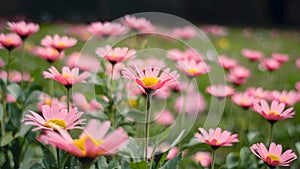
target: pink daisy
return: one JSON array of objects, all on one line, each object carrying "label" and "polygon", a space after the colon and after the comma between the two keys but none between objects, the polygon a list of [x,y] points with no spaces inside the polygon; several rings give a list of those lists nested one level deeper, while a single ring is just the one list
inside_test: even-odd
[{"label": "pink daisy", "polygon": [[205,63],[203,62],[198,62],[198,63],[194,60],[181,60],[183,61],[178,61],[176,65],[179,69],[189,77],[194,77],[208,73],[210,71],[210,67]]},{"label": "pink daisy", "polygon": [[173,35],[176,37],[186,39],[190,39],[195,37],[196,35],[197,37],[197,31],[195,30],[196,29],[190,26],[184,26],[186,27],[178,28],[174,28],[171,33]]},{"label": "pink daisy", "polygon": [[120,36],[126,34],[128,31],[126,27],[118,23],[108,22],[103,22],[105,23],[99,22],[92,22],[88,28],[88,31],[96,36],[100,38],[104,37],[115,36]]},{"label": "pink daisy", "polygon": [[212,158],[211,153],[207,152],[197,152],[194,158],[194,161],[198,164],[200,163],[202,167],[210,167],[212,162]]},{"label": "pink daisy", "polygon": [[269,99],[269,92],[262,89],[264,88],[260,87],[256,88],[253,87],[249,87],[251,88],[247,88],[246,92],[250,95],[256,97],[254,98],[263,99]]},{"label": "pink daisy", "polygon": [[250,149],[253,153],[256,156],[263,160],[266,164],[272,168],[274,168],[277,166],[291,166],[292,160],[293,162],[296,158],[297,160],[297,155],[290,149],[282,153],[282,145],[279,144],[275,145],[277,144],[273,142],[270,144],[269,151],[263,143],[258,143],[251,146]]},{"label": "pink daisy", "polygon": [[41,40],[41,44],[46,47],[51,47],[57,49],[58,51],[62,51],[66,49],[70,48],[76,45],[77,44],[77,40],[73,38],[70,38],[66,36],[60,36],[56,34],[52,37],[48,35],[44,38]]},{"label": "pink daisy", "polygon": [[73,139],[67,131],[60,128],[59,127],[58,132],[50,131],[46,131],[45,134],[40,135],[38,139],[40,142],[44,142],[64,150],[75,156],[82,158],[95,158],[99,156],[115,154],[119,149],[126,145],[129,141],[127,133],[120,127],[114,131],[108,133],[110,126],[110,121],[105,121],[100,124],[99,122],[94,119],[91,119],[88,124],[78,139]]},{"label": "pink daisy", "polygon": [[70,67],[70,68],[74,68],[76,67],[80,69],[82,71],[98,72],[100,69],[100,62],[98,58],[97,57],[82,53],[77,52],[73,52],[67,57],[66,61],[66,65]]},{"label": "pink daisy", "polygon": [[79,75],[79,69],[77,68],[70,69],[70,68],[65,66],[65,67],[62,68],[62,74],[58,72],[58,70],[53,66],[49,68],[49,72],[45,71],[43,72],[44,78],[50,78],[60,83],[66,87],[67,88],[71,88],[74,84],[82,82],[85,82],[85,78],[86,80],[90,75],[90,73],[86,72],[83,73]]},{"label": "pink daisy", "polygon": [[10,33],[6,34],[0,33],[0,42],[1,46],[9,50],[13,50],[14,48],[19,47],[23,44],[22,40],[20,36],[14,33]]},{"label": "pink daisy", "polygon": [[34,54],[49,62],[54,62],[58,60],[59,58],[60,60],[60,52],[54,48],[50,47],[37,47],[31,52]]},{"label": "pink daisy", "polygon": [[242,55],[249,59],[251,61],[256,61],[262,59],[264,56],[263,52],[256,50],[247,49],[243,49],[242,51]]},{"label": "pink daisy", "polygon": [[236,66],[237,66],[237,61],[233,59],[229,58],[228,57],[224,55],[220,55],[218,59],[218,63],[221,64],[219,65],[225,69],[230,69]]},{"label": "pink daisy", "polygon": [[213,96],[220,98],[222,98],[233,95],[234,93],[234,89],[231,87],[223,84],[219,84],[217,85],[213,85],[209,86],[206,88],[206,92],[212,95]]},{"label": "pink daisy", "polygon": [[289,59],[289,55],[281,53],[272,53],[272,58],[276,60],[281,63],[287,62]]},{"label": "pink daisy", "polygon": [[121,62],[129,58],[133,57],[136,53],[136,51],[135,50],[131,50],[125,47],[126,48],[115,47],[117,48],[112,48],[112,47],[108,45],[104,47],[101,47],[97,48],[96,52],[98,56],[107,60],[113,64],[115,64],[119,62]]},{"label": "pink daisy", "polygon": [[287,105],[294,105],[298,100],[297,94],[294,90],[288,91],[285,90],[281,92],[276,90],[269,92],[269,94],[270,98],[278,101]]},{"label": "pink daisy", "polygon": [[292,107],[289,108],[285,110],[285,104],[277,101],[276,100],[272,101],[271,105],[270,107],[266,100],[261,99],[259,103],[255,103],[253,108],[254,110],[255,111],[260,114],[266,119],[271,122],[275,122],[279,120],[290,118],[294,118],[293,117],[295,114],[294,108]]},{"label": "pink daisy", "polygon": [[244,93],[236,93],[233,95],[232,96],[232,101],[236,104],[240,106],[245,109],[247,109],[253,106],[255,102],[258,102],[258,99],[250,95],[246,92]]},{"label": "pink daisy", "polygon": [[121,71],[122,76],[136,82],[138,85],[141,91],[146,94],[152,93],[156,90],[160,89],[164,87],[170,86],[177,82],[178,77],[179,79],[179,74],[175,71],[171,72],[170,68],[167,68],[163,70],[159,69],[161,68],[153,67],[146,67],[148,68],[140,69],[136,69],[136,71],[133,70],[129,68],[130,69],[125,69]]},{"label": "pink daisy", "polygon": [[225,27],[218,25],[207,25],[199,27],[205,32],[213,35],[222,36],[226,36],[228,33]]},{"label": "pink daisy", "polygon": [[98,102],[95,100],[94,99],[89,102],[87,100],[85,96],[81,93],[75,93],[71,96],[73,97],[73,102],[75,106],[79,106],[83,111],[88,112],[94,112],[102,108],[102,105]]},{"label": "pink daisy", "polygon": [[223,146],[232,146],[233,143],[238,142],[239,142],[238,137],[237,139],[238,135],[236,134],[231,134],[231,132],[224,130],[223,133],[221,128],[211,129],[209,129],[209,132],[202,128],[197,129],[199,130],[201,134],[197,133],[195,133],[195,136],[198,141],[209,145],[213,148],[215,149],[220,147]]},{"label": "pink daisy", "polygon": [[51,107],[48,105],[44,105],[42,108],[42,116],[35,112],[29,110],[30,114],[26,114],[24,119],[21,121],[26,125],[31,125],[37,127],[33,129],[33,131],[40,130],[56,130],[60,128],[68,130],[70,129],[81,128],[80,125],[83,124],[84,120],[82,119],[78,119],[85,113],[81,112],[77,112],[77,108],[71,108],[69,112],[65,109],[61,109],[59,105],[60,104],[52,104]]},{"label": "pink daisy", "polygon": [[163,125],[168,126],[172,124],[173,124],[174,120],[175,120],[173,115],[170,111],[166,110],[162,111],[164,112],[156,112],[155,115],[155,121],[159,124]]},{"label": "pink daisy", "polygon": [[28,22],[30,23],[26,23],[25,21],[22,21],[18,22],[8,22],[7,24],[9,28],[9,30],[17,34],[23,39],[24,39],[33,34],[39,31],[39,25],[34,23]]},{"label": "pink daisy", "polygon": [[152,24],[148,19],[144,18],[137,18],[134,16],[126,15],[122,21],[125,24],[132,29],[137,31],[144,32],[150,32],[155,30],[154,26]]},{"label": "pink daisy", "polygon": [[[187,93],[187,97],[183,96],[179,97],[176,99],[174,107],[177,112],[182,113],[193,114],[197,114],[205,110],[206,106],[205,100],[204,99],[202,95],[202,94],[197,91],[192,91],[194,92]],[[184,109],[186,110],[183,110]]]},{"label": "pink daisy", "polygon": [[204,60],[204,56],[195,50],[191,48],[189,48],[184,51],[182,51],[178,49],[172,49],[167,52],[167,57],[172,60],[174,61],[189,60],[195,60],[198,64],[198,62],[202,62]]},{"label": "pink daisy", "polygon": [[268,71],[272,71],[277,70],[281,68],[281,63],[275,59],[271,58],[267,58],[269,59],[264,59],[262,62],[262,63],[266,70],[267,69]]}]

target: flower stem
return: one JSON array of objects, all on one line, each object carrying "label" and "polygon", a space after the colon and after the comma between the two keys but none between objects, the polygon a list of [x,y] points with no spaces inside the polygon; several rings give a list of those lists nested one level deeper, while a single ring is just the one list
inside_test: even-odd
[{"label": "flower stem", "polygon": [[60,158],[60,149],[58,148],[56,148],[57,159],[57,163],[58,169],[61,169]]},{"label": "flower stem", "polygon": [[216,154],[216,149],[213,148],[212,151],[212,160],[211,169],[214,169],[215,160]]},{"label": "flower stem", "polygon": [[113,98],[114,100],[113,93],[112,84],[114,73],[114,68],[115,64],[112,64],[111,76],[109,86],[110,98],[111,104],[110,102],[111,106],[111,117],[112,127],[114,128],[116,127],[115,116],[114,105],[113,105],[114,103]]},{"label": "flower stem", "polygon": [[274,122],[269,122],[270,126],[269,137],[269,145],[270,145],[272,141],[273,131]]},{"label": "flower stem", "polygon": [[6,133],[5,124],[6,126],[6,98],[5,98],[6,96],[4,92],[1,92],[2,98],[1,102],[2,100],[3,114],[1,124],[1,133],[3,137]]},{"label": "flower stem", "polygon": [[12,51],[10,49],[8,52],[8,60],[6,68],[7,77],[6,78],[6,84],[8,84],[9,76],[9,72],[11,60],[11,55]]},{"label": "flower stem", "polygon": [[147,101],[146,109],[145,126],[145,143],[144,147],[145,157],[145,161],[147,161],[148,148],[149,140],[149,122],[150,108],[151,102],[150,104],[151,94],[148,93],[146,96],[146,103]]},{"label": "flower stem", "polygon": [[69,113],[70,107],[70,88],[69,87],[65,88],[67,89],[67,109]]}]

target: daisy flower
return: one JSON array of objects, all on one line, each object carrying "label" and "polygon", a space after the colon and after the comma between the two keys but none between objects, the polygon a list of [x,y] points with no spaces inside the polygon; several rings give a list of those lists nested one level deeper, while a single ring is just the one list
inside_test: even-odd
[{"label": "daisy flower", "polygon": [[206,92],[218,98],[224,98],[228,96],[230,96],[234,94],[234,89],[232,87],[222,84],[216,84],[218,85],[213,85],[209,86],[206,88]]},{"label": "daisy flower", "polygon": [[67,131],[60,128],[59,127],[58,132],[50,131],[46,131],[45,134],[40,135],[38,139],[40,142],[44,142],[47,144],[52,145],[56,147],[64,150],[75,156],[82,158],[95,158],[99,156],[115,154],[120,148],[126,145],[129,141],[127,133],[120,127],[114,131],[108,133],[110,126],[110,121],[105,121],[101,124],[94,119],[91,119],[88,124],[78,139],[73,139]]},{"label": "daisy flower", "polygon": [[261,51],[248,49],[243,49],[241,53],[242,53],[243,56],[247,58],[251,61],[256,61],[261,59],[265,56],[264,55]]},{"label": "daisy flower", "polygon": [[17,47],[19,47],[23,44],[22,40],[20,36],[14,33],[10,33],[6,34],[0,33],[0,42],[1,46],[5,48],[10,51]]},{"label": "daisy flower", "polygon": [[33,129],[33,131],[40,130],[56,130],[59,128],[68,130],[78,128],[83,128],[79,126],[85,121],[83,119],[79,119],[83,114],[83,112],[79,112],[78,113],[77,108],[71,108],[69,112],[65,109],[61,109],[59,105],[60,104],[56,104],[52,103],[51,107],[48,105],[44,105],[42,108],[42,116],[35,112],[29,110],[30,114],[26,114],[24,119],[21,121],[26,125],[31,125],[37,127]]},{"label": "daisy flower", "polygon": [[50,63],[57,61],[59,58],[60,60],[60,52],[54,48],[50,47],[37,47],[31,52],[34,54],[49,62],[52,62]]},{"label": "daisy flower", "polygon": [[256,156],[263,160],[270,168],[274,168],[277,166],[291,166],[291,162],[297,159],[297,155],[290,149],[282,153],[282,145],[279,144],[275,145],[277,144],[273,142],[270,144],[269,151],[263,143],[258,143],[251,146],[250,149],[253,153]]},{"label": "daisy flower", "polygon": [[205,63],[203,62],[198,62],[198,63],[194,60],[181,60],[183,61],[178,61],[176,65],[179,69],[189,77],[194,77],[208,73],[210,71],[210,67]]},{"label": "daisy flower", "polygon": [[136,82],[142,92],[147,94],[152,93],[156,90],[160,89],[164,87],[170,86],[177,82],[176,80],[179,78],[179,74],[175,71],[171,71],[170,68],[166,68],[163,70],[159,69],[161,68],[153,67],[146,67],[148,68],[140,69],[136,68],[136,71],[133,70],[129,68],[127,69],[123,69],[121,72],[122,76]]},{"label": "daisy flower", "polygon": [[58,51],[62,51],[66,49],[70,48],[76,45],[77,44],[77,40],[73,38],[70,38],[66,36],[60,36],[56,34],[52,37],[48,35],[44,38],[41,40],[41,44],[46,47],[51,47],[57,49]]},{"label": "daisy flower", "polygon": [[112,48],[112,47],[108,45],[104,47],[101,47],[97,48],[96,53],[98,56],[107,60],[113,65],[119,62],[121,62],[129,58],[134,56],[136,53],[136,51],[135,50],[131,50],[125,47],[126,48],[115,47],[117,48]]},{"label": "daisy flower", "polygon": [[63,67],[62,69],[62,73],[59,73],[57,69],[53,66],[49,68],[49,72],[45,71],[43,72],[44,78],[50,78],[60,83],[66,87],[67,88],[71,88],[74,84],[82,82],[85,82],[85,78],[86,80],[90,75],[90,73],[86,72],[83,73],[79,75],[79,69],[77,68],[70,69],[69,67]]},{"label": "daisy flower", "polygon": [[122,21],[125,24],[132,29],[137,31],[144,32],[150,32],[155,30],[155,29],[151,22],[147,19],[142,17],[143,18],[137,18],[134,16],[126,15]]},{"label": "daisy flower", "polygon": [[24,39],[33,34],[39,31],[39,25],[34,23],[29,22],[29,23],[24,22],[26,21],[21,21],[19,22],[9,22],[7,23],[9,30],[17,34],[23,39]]},{"label": "daisy flower", "polygon": [[236,134],[231,134],[231,132],[224,130],[223,132],[221,128],[211,129],[209,129],[208,133],[205,129],[201,128],[197,129],[202,133],[195,133],[195,136],[198,141],[209,145],[213,148],[216,149],[222,146],[232,146],[233,143],[238,142],[239,142],[238,137],[237,139],[238,135]]}]

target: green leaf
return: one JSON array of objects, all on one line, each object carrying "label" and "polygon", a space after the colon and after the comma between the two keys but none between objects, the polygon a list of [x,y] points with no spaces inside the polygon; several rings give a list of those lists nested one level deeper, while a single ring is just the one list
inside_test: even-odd
[{"label": "green leaf", "polygon": [[0,167],[1,169],[3,165],[6,161],[5,154],[4,152],[0,152]]},{"label": "green leaf", "polygon": [[121,162],[121,169],[129,169],[129,162],[123,159]]},{"label": "green leaf", "polygon": [[15,168],[13,167],[15,166],[13,153],[11,151],[7,151],[7,156],[9,161],[9,165],[11,168]]},{"label": "green leaf", "polygon": [[0,142],[0,146],[3,147],[10,143],[14,138],[12,134],[14,134],[12,132],[8,132],[5,134],[6,135],[2,137]]},{"label": "green leaf", "polygon": [[81,169],[80,165],[81,167],[81,165],[79,161],[75,156],[71,156],[71,158],[69,158],[69,159],[66,163],[65,168],[72,169]]},{"label": "green leaf", "polygon": [[57,167],[57,163],[55,158],[53,154],[45,145],[41,144],[40,144],[42,149],[43,155],[43,163],[46,169],[50,169],[55,168]]},{"label": "green leaf", "polygon": [[108,164],[108,168],[106,169],[121,169],[120,165],[119,164],[118,160],[114,159]]},{"label": "green leaf", "polygon": [[43,165],[39,163],[35,163],[29,168],[32,169],[44,169]]},{"label": "green leaf", "polygon": [[7,88],[9,93],[12,94],[18,101],[18,99],[22,94],[22,90],[20,86],[16,83],[14,83],[10,84]]},{"label": "green leaf", "polygon": [[97,168],[102,169],[106,169],[108,165],[105,157],[103,156],[99,157],[99,158],[96,164],[97,164]]},{"label": "green leaf", "polygon": [[131,169],[147,169],[148,167],[148,163],[145,161],[142,161],[138,162],[130,162],[129,167]]},{"label": "green leaf", "polygon": [[160,169],[177,169],[180,162],[182,158],[182,153],[179,154],[170,160],[165,163],[166,164],[159,168]]},{"label": "green leaf", "polygon": [[167,156],[169,152],[170,151],[165,151],[167,152],[163,153],[161,157],[157,163],[156,166],[160,167],[165,161]]},{"label": "green leaf", "polygon": [[228,154],[226,158],[226,167],[229,169],[234,169],[238,167],[239,163],[239,158],[238,154],[232,152]]}]

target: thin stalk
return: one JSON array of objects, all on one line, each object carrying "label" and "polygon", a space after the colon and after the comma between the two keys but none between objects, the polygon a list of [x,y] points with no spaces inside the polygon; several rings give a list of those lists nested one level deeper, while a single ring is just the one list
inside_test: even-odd
[{"label": "thin stalk", "polygon": [[145,127],[145,139],[146,137],[145,142],[144,148],[145,156],[145,161],[147,161],[148,148],[149,140],[149,120],[150,110],[151,102],[150,104],[151,94],[147,93],[146,98],[147,105],[146,106],[146,111],[145,124],[146,122]]},{"label": "thin stalk", "polygon": [[6,78],[6,84],[8,84],[9,76],[9,72],[11,59],[11,55],[12,51],[10,49],[8,52],[8,62],[6,68],[7,77]]},{"label": "thin stalk", "polygon": [[3,137],[6,133],[5,124],[6,126],[6,100],[4,92],[2,94],[2,99],[3,113],[1,124],[1,133]]},{"label": "thin stalk", "polygon": [[273,122],[269,122],[270,126],[269,137],[269,145],[270,145],[272,141],[273,131],[274,123]]},{"label": "thin stalk", "polygon": [[216,149],[213,148],[212,151],[212,162],[211,166],[212,164],[211,169],[214,169],[215,160],[216,156]]},{"label": "thin stalk", "polygon": [[70,88],[69,87],[65,88],[67,89],[67,109],[69,113],[70,107]]},{"label": "thin stalk", "polygon": [[109,90],[110,94],[108,95],[110,95],[111,105],[111,117],[112,127],[114,128],[116,127],[115,116],[115,111],[113,110],[114,108],[114,104],[113,106],[114,102],[113,99],[114,99],[113,97],[112,84],[114,73],[114,68],[115,64],[113,63],[112,63],[111,78],[110,76]]},{"label": "thin stalk", "polygon": [[56,148],[57,160],[57,165],[58,169],[61,169],[60,154],[60,149],[58,148]]}]

